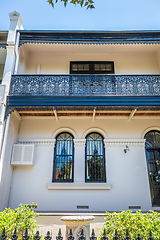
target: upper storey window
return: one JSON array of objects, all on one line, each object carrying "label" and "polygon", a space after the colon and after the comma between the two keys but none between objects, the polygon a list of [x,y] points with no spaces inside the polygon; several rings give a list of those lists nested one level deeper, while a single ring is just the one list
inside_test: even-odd
[{"label": "upper storey window", "polygon": [[98,61],[94,62],[90,61],[91,62],[84,61],[80,61],[78,62],[70,62],[70,73],[73,74],[113,74],[114,72],[114,62],[110,61]]}]

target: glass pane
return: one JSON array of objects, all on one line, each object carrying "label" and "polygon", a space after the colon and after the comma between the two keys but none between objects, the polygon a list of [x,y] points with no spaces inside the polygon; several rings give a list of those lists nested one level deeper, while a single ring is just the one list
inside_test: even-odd
[{"label": "glass pane", "polygon": [[105,68],[107,71],[111,71],[112,69],[111,64],[107,64],[106,63]]},{"label": "glass pane", "polygon": [[100,69],[100,65],[98,64],[94,64],[94,69],[95,71],[99,71]]},{"label": "glass pane", "polygon": [[83,68],[84,66],[84,71],[89,71],[89,64],[84,64],[84,65]]},{"label": "glass pane", "polygon": [[91,133],[93,134],[88,135],[86,141],[86,181],[95,182],[104,182],[105,180],[105,165],[104,152],[103,139],[101,135],[96,133]]},{"label": "glass pane", "polygon": [[101,71],[105,71],[106,69],[105,68],[105,64],[101,64]]},{"label": "glass pane", "polygon": [[78,64],[78,71],[83,71],[83,64]]},{"label": "glass pane", "polygon": [[73,64],[72,67],[72,71],[77,71],[78,70],[77,65],[78,64]]},{"label": "glass pane", "polygon": [[160,132],[156,131],[152,131],[148,133],[147,133],[145,137],[146,138],[146,142],[148,149],[149,147],[153,148],[160,147]]},{"label": "glass pane", "polygon": [[56,152],[54,164],[54,181],[71,181],[72,179],[72,174],[73,156],[73,138],[70,134],[66,133],[61,133],[57,138],[56,143],[56,147],[55,152]]},{"label": "glass pane", "polygon": [[150,132],[146,134],[145,139],[146,137],[146,154],[148,169],[150,186],[152,199],[152,204],[160,206],[160,132],[156,131],[150,131]]}]

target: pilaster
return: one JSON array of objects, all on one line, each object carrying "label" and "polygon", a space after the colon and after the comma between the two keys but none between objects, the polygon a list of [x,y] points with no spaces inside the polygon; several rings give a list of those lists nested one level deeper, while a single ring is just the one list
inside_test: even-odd
[{"label": "pilaster", "polygon": [[2,83],[6,85],[6,94],[8,94],[10,84],[11,76],[11,75],[14,71],[14,66],[19,64],[17,62],[15,65],[16,56],[18,59],[19,55],[18,52],[19,34],[17,34],[17,30],[22,29],[22,21],[23,23],[21,16],[17,11],[14,11],[9,14],[10,18],[10,26],[8,34],[7,43],[7,54],[6,59],[3,76]]},{"label": "pilaster", "polygon": [[74,139],[74,147],[75,151],[74,158],[74,182],[77,183],[84,183],[85,181],[85,147],[86,139]]}]

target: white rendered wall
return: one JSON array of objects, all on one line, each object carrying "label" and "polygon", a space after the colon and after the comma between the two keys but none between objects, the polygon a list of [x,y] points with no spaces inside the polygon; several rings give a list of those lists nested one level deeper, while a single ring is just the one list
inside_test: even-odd
[{"label": "white rendered wall", "polygon": [[[48,190],[47,183],[52,183],[53,163],[54,149],[52,145],[40,144],[35,142],[34,166],[28,166],[14,167],[12,178],[9,206],[13,208],[18,206],[20,202],[29,204],[33,201],[38,204],[38,211],[77,211],[77,205],[82,205],[89,206],[89,211],[114,211],[127,210],[129,206],[141,206],[143,212],[152,208],[151,203],[149,186],[144,145],[134,143],[129,145],[130,151],[125,154],[124,149],[128,138],[132,143],[136,139],[143,140],[143,132],[151,127],[155,129],[160,129],[160,121],[155,119],[150,120],[146,118],[138,119],[134,119],[130,121],[122,119],[97,119],[93,121],[89,119],[82,118],[76,119],[61,119],[57,121],[53,119],[41,119],[37,120],[25,119],[21,120],[21,126],[19,132],[19,139],[32,139],[33,143],[35,139],[48,139],[55,138],[55,135],[67,128],[73,129],[69,132],[75,133],[77,139],[83,139],[86,131],[91,128],[95,131],[95,129],[102,129],[107,136],[103,136],[108,140],[116,139],[117,144],[106,145],[107,182],[112,184],[111,190]],[[83,172],[85,158],[84,151],[81,151],[82,156],[75,155],[75,165],[79,168],[75,170],[77,182],[85,185],[85,181]],[[82,161],[81,169],[78,171],[80,167],[79,161]],[[123,139],[124,143],[117,143]],[[67,186],[64,182],[61,186]]]},{"label": "white rendered wall", "polygon": [[[5,127],[5,133],[3,143],[2,154],[4,150],[4,152],[3,157],[4,155],[4,159],[1,154],[2,168],[1,180],[0,191],[1,195],[0,202],[0,211],[4,210],[4,208],[8,207],[8,205],[10,190],[12,174],[12,170],[13,170],[10,164],[12,149],[13,144],[17,141],[17,135],[19,126],[19,122],[16,117],[12,114],[12,115],[9,121],[9,127],[7,130]],[[7,138],[6,141],[6,145],[5,142],[5,137]]]},{"label": "white rendered wall", "polygon": [[[46,74],[67,74],[69,73],[70,65],[70,61],[114,61],[115,71],[116,74],[150,74],[159,73],[158,63],[157,58],[155,54],[133,53],[116,53],[110,54],[104,53],[106,54],[90,53],[77,53],[71,54],[73,53],[57,54],[59,53],[51,54],[46,54],[42,53],[44,54],[32,54],[28,56],[28,60],[26,64],[26,72],[24,73],[37,73],[37,64],[41,64],[41,73]],[[23,68],[19,69],[19,73],[23,73],[21,69]]]},{"label": "white rendered wall", "polygon": [[[15,122],[13,116],[11,122],[8,119],[7,124],[5,124],[4,113],[5,115],[6,100],[9,90],[10,85],[11,75],[14,72],[15,62],[18,56],[18,46],[17,31],[18,29],[22,29],[22,20],[21,16],[18,12],[14,11],[9,14],[10,18],[10,26],[7,39],[7,48],[5,65],[4,67],[2,83],[5,91],[5,93],[3,93],[3,100],[0,107],[2,110],[0,116],[1,120],[0,127],[0,151],[1,149],[0,158],[0,210],[3,210],[8,205],[8,201],[10,189],[10,184],[12,172],[12,169],[10,165],[10,159],[13,142],[17,140],[16,139],[17,130],[18,126]],[[2,95],[2,90],[1,93]]]}]

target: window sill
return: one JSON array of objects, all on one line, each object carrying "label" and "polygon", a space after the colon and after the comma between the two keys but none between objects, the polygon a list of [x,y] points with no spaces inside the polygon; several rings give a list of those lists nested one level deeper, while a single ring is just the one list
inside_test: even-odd
[{"label": "window sill", "polygon": [[112,184],[110,183],[47,183],[46,185],[49,191],[50,190],[110,190],[112,186]]}]

